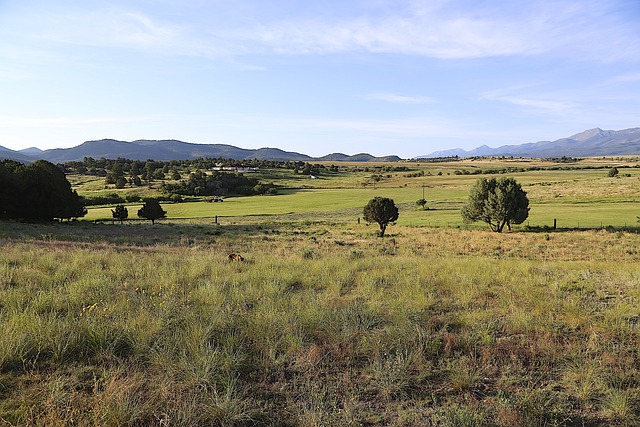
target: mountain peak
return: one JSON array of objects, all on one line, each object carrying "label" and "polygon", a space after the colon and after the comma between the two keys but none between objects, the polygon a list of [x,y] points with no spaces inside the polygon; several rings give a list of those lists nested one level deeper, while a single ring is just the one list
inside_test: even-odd
[{"label": "mountain peak", "polygon": [[589,139],[595,137],[605,136],[608,131],[606,132],[599,128],[595,128],[587,130],[586,130],[570,137],[568,138],[578,141],[584,141]]},{"label": "mountain peak", "polygon": [[18,152],[19,152],[26,155],[38,155],[42,153],[44,151],[36,147],[29,147],[29,148],[18,150]]},{"label": "mountain peak", "polygon": [[554,141],[543,141],[518,145],[506,145],[496,148],[490,148],[484,145],[469,151],[458,149],[435,152],[429,155],[419,157],[439,157],[457,155],[461,157],[488,156],[497,156],[536,157],[540,158],[568,156],[573,157],[586,157],[620,155],[640,155],[640,128],[632,128],[621,130],[603,130],[599,128],[593,128],[566,138],[562,138]]}]

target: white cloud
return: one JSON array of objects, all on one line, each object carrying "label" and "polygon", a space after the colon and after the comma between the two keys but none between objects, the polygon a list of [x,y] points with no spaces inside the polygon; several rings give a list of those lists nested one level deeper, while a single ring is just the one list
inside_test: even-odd
[{"label": "white cloud", "polygon": [[359,17],[335,23],[318,20],[312,20],[292,23],[284,22],[258,26],[233,32],[230,37],[253,45],[253,49],[285,54],[318,54],[360,52],[409,54],[441,58],[462,58],[506,55],[523,53],[527,48],[521,37],[513,33],[512,25],[505,23],[497,25],[490,22],[459,19],[440,21],[436,18],[391,16],[380,18]]},{"label": "white cloud", "polygon": [[22,19],[26,28],[12,27],[12,32],[38,34],[43,40],[82,45],[126,48],[170,54],[214,57],[253,54],[335,54],[364,52],[415,55],[439,58],[472,58],[553,53],[559,57],[574,57],[590,59],[637,59],[640,49],[640,39],[634,22],[615,9],[616,2],[601,0],[534,0],[524,3],[506,4],[502,1],[491,0],[475,5],[465,0],[440,2],[398,1],[391,7],[384,2],[378,2],[334,16],[326,13],[317,17],[306,16],[300,10],[271,12],[260,3],[242,2],[238,9],[244,8],[252,13],[250,19],[230,19],[223,9],[234,6],[214,4],[186,7],[197,16],[180,15],[171,19],[151,9],[142,9],[140,3],[96,9],[31,11],[31,15]]},{"label": "white cloud", "polygon": [[379,15],[368,13],[336,19],[318,18],[306,18],[265,21],[257,25],[218,33],[222,38],[240,41],[246,50],[290,54],[370,52],[418,55],[439,58],[471,58],[552,53],[559,57],[575,57],[583,59],[636,59],[640,49],[640,40],[633,21],[615,12],[615,2],[595,1],[558,0],[552,2],[540,0],[510,5],[500,1],[488,1],[478,5],[471,5],[464,1],[441,2],[428,8],[409,7],[401,1],[396,13]]},{"label": "white cloud", "polygon": [[376,92],[378,93],[373,93],[362,96],[363,99],[367,100],[406,104],[423,104],[433,102],[433,99],[428,97],[422,96],[410,96],[391,93],[385,92]]},{"label": "white cloud", "polygon": [[153,49],[182,46],[181,38],[183,29],[174,24],[154,20],[149,16],[142,13],[111,9],[107,10],[74,14],[60,20],[60,26],[54,25],[43,35],[47,38],[74,44],[113,47],[122,47],[138,49]]},{"label": "white cloud", "polygon": [[554,114],[564,114],[576,108],[576,104],[565,99],[554,99],[550,97],[537,97],[529,95],[506,95],[497,91],[495,92],[488,92],[482,95],[481,99],[493,101],[497,101],[519,106],[532,108],[545,113]]},{"label": "white cloud", "polygon": [[640,80],[640,73],[626,73],[628,74],[619,75],[613,78],[608,82],[606,82],[607,84],[626,83],[635,82],[639,82]]},{"label": "white cloud", "polygon": [[243,71],[247,71],[260,72],[268,71],[268,68],[263,66],[255,65],[241,64],[237,64],[238,68]]}]

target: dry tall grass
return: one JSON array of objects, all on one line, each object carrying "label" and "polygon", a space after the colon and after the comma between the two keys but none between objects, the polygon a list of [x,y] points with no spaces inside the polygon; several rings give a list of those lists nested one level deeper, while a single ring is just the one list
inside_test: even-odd
[{"label": "dry tall grass", "polygon": [[[96,226],[95,243],[83,237],[90,226],[51,226],[42,234],[35,225],[3,229],[0,279],[0,425],[223,425],[399,425],[628,425],[636,422],[640,413],[639,329],[640,236],[625,232],[496,233],[460,230],[392,227],[388,238],[378,239],[370,227],[267,223],[241,226],[168,225],[140,228],[140,236],[121,236],[122,226]],[[227,252],[241,252],[247,262],[229,263]]]}]

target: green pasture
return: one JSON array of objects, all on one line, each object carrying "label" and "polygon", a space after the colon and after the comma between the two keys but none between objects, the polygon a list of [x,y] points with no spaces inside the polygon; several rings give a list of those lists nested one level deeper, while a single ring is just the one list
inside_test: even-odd
[{"label": "green pasture", "polygon": [[614,202],[612,203],[568,203],[546,204],[532,204],[528,220],[524,223],[533,226],[553,226],[554,217],[557,220],[557,228],[598,228],[611,226],[616,227],[634,227],[638,226],[637,216],[640,215],[640,202]]},{"label": "green pasture", "polygon": [[[275,196],[227,197],[223,203],[214,203],[203,200],[180,203],[164,203],[168,221],[182,220],[211,222],[217,217],[220,224],[269,221],[324,221],[354,224],[362,214],[362,208],[374,196],[391,197],[401,211],[397,225],[417,227],[453,227],[485,229],[485,223],[464,224],[459,212],[467,199],[470,190],[478,178],[510,176],[516,179],[528,194],[531,209],[528,220],[521,226],[540,227],[552,227],[555,219],[559,228],[635,227],[640,213],[640,170],[635,162],[616,159],[595,159],[587,165],[598,169],[579,168],[583,163],[565,165],[539,161],[505,160],[464,161],[441,163],[418,163],[390,164],[385,166],[407,166],[407,171],[382,172],[379,164],[359,164],[339,165],[340,172],[323,171],[316,179],[288,170],[277,169],[260,171],[256,176],[264,182],[272,182],[280,186],[280,194]],[[94,194],[117,193],[124,197],[131,193],[147,196],[159,195],[159,181],[152,185],[119,190],[104,184],[104,178],[74,176],[71,181],[80,194],[90,197]],[[460,174],[455,171],[482,171],[531,166],[549,167],[549,169],[501,174]],[[89,212],[84,221],[110,221],[113,206],[89,207]],[[136,220],[140,204],[128,205],[130,220]],[[619,176],[614,178],[608,177],[609,167],[618,166]],[[420,209],[415,202],[423,197],[427,200],[426,210]],[[375,174],[383,175],[381,181],[374,184],[371,178]]]},{"label": "green pasture", "polygon": [[[183,219],[190,218],[205,218],[265,215],[277,215],[293,213],[328,212],[354,208],[361,208],[374,196],[392,197],[396,203],[414,202],[421,197],[421,190],[406,188],[397,188],[355,189],[314,189],[286,190],[281,195],[273,196],[229,197],[223,202],[207,202],[203,201],[174,204],[162,204],[169,218]],[[95,220],[112,219],[111,207],[90,208],[85,220]],[[128,206],[130,218],[135,218],[140,204]]]},{"label": "green pasture", "polygon": [[[470,189],[478,178],[497,175],[444,175],[438,176],[429,176],[383,181],[374,187],[352,186],[353,181],[332,178],[333,185],[345,188],[330,188],[321,179],[304,181],[318,186],[314,188],[285,189],[275,196],[228,197],[221,203],[200,201],[163,205],[169,220],[218,218],[222,222],[240,218],[260,220],[264,216],[304,215],[306,219],[330,219],[349,222],[362,215],[362,207],[374,196],[391,197],[401,210],[398,224],[410,226],[464,227],[483,228],[483,224],[468,225],[463,223],[459,212],[466,200]],[[629,227],[638,225],[636,217],[640,215],[640,181],[636,175],[608,178],[605,169],[590,170],[534,171],[509,174],[522,184],[530,199],[530,215],[524,225],[535,227],[552,226],[555,218],[559,228]],[[91,208],[84,220],[111,220],[111,206]],[[128,205],[130,219],[136,219],[140,204]],[[427,210],[422,210],[414,203],[424,196],[427,201]]]}]

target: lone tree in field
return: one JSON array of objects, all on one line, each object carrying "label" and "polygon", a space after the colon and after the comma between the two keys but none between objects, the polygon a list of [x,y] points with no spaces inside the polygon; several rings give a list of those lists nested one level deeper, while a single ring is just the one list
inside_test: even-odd
[{"label": "lone tree in field", "polygon": [[121,224],[122,223],[124,219],[128,219],[128,209],[123,205],[118,205],[114,208],[116,209],[111,210],[113,218],[119,220]]},{"label": "lone tree in field", "polygon": [[148,219],[152,221],[152,224],[155,224],[156,219],[166,218],[166,212],[161,207],[157,199],[148,199],[142,207],[142,208],[138,210],[138,216],[142,218]]},{"label": "lone tree in field", "polygon": [[416,204],[422,208],[424,211],[427,201],[423,198],[416,200]]},{"label": "lone tree in field", "polygon": [[465,222],[485,221],[494,232],[502,232],[505,225],[511,230],[511,224],[520,224],[526,220],[529,210],[529,200],[519,184],[512,178],[489,179],[479,178],[471,190],[467,204],[462,209],[461,214]]},{"label": "lone tree in field", "polygon": [[397,220],[399,215],[397,207],[395,205],[393,199],[381,197],[376,197],[370,200],[364,208],[363,215],[365,220],[370,223],[377,222],[380,227],[380,237],[384,237],[387,225]]}]

